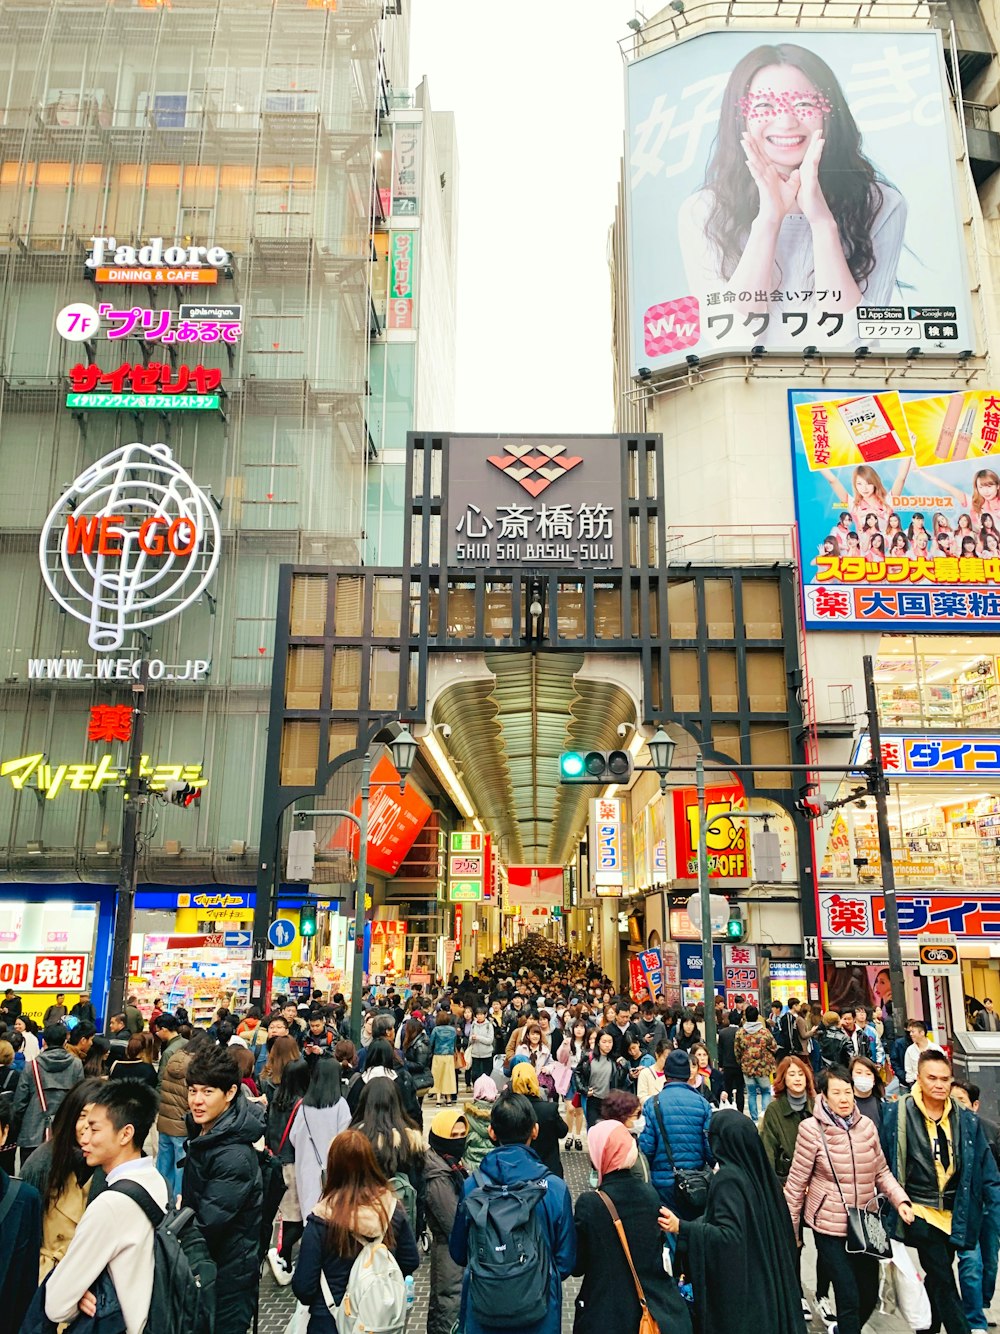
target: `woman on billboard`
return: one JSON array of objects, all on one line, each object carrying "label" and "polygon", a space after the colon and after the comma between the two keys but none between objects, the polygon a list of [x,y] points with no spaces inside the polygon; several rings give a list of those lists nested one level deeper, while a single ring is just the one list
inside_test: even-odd
[{"label": "woman on billboard", "polygon": [[[906,201],[880,175],[861,150],[861,135],[835,74],[819,56],[804,47],[788,43],[757,46],[734,67],[723,95],[718,131],[703,187],[685,201],[680,210],[680,237],[687,274],[693,290],[715,289],[724,284],[738,293],[753,293],[757,299],[740,303],[744,309],[766,306],[756,294],[775,291],[806,294],[805,303],[846,314],[858,305],[887,305],[893,296],[906,222]],[[796,301],[784,298],[787,309],[796,309]]]}]

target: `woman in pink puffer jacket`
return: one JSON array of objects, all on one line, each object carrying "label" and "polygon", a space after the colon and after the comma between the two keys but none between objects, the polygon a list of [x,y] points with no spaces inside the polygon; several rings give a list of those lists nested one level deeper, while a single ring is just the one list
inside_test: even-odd
[{"label": "woman in pink puffer jacket", "polygon": [[905,1223],[912,1221],[912,1210],[905,1191],[888,1168],[874,1124],[857,1110],[849,1072],[835,1067],[826,1072],[826,1087],[816,1100],[813,1117],[802,1122],[784,1192],[799,1246],[803,1223],[813,1230],[819,1258],[825,1263],[832,1280],[836,1299],[838,1334],[858,1334],[874,1311],[878,1298],[879,1270],[877,1258],[847,1252],[847,1206],[867,1207],[880,1192],[887,1197]]}]

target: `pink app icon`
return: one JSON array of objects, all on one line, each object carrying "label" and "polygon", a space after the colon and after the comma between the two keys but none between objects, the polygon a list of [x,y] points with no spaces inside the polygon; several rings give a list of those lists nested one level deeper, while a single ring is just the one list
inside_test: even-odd
[{"label": "pink app icon", "polygon": [[646,353],[651,356],[661,356],[697,345],[701,338],[699,304],[696,296],[689,296],[651,306],[644,314],[644,337]]}]

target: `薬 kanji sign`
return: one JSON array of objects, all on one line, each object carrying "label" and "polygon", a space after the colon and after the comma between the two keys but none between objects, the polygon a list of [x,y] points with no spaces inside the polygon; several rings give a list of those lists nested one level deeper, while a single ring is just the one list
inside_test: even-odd
[{"label": "\u85ac kanji sign", "polygon": [[[901,936],[951,935],[961,938],[1000,940],[1000,895],[923,893],[919,892],[898,894],[898,917]],[[825,940],[867,940],[885,938],[885,903],[882,895],[860,891],[845,890],[820,892],[820,927]]]},{"label": "\u85ac kanji sign", "polygon": [[[976,777],[1000,775],[1000,737],[946,733],[939,734],[895,735],[883,733],[881,739],[882,765],[887,778],[933,777],[954,776]],[[861,766],[868,763],[871,755],[870,739],[867,733],[861,733],[851,763]]]}]

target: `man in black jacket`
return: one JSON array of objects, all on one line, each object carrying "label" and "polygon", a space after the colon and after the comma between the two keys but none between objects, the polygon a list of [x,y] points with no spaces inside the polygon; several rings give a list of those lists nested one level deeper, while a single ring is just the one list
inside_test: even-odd
[{"label": "man in black jacket", "polygon": [[0,1006],[0,1017],[12,1028],[14,1022],[22,1013],[22,1000],[16,994],[13,988],[6,988],[4,999]]},{"label": "man in black jacket", "polygon": [[717,1037],[719,1067],[722,1071],[725,1091],[731,1104],[735,1103],[741,1114],[744,1110],[745,1100],[745,1082],[741,1066],[735,1055],[735,1039],[740,1031],[739,1027],[730,1023],[728,1017],[723,1014]]},{"label": "man in black jacket", "polygon": [[217,1268],[214,1334],[246,1334],[256,1304],[262,1203],[261,1173],[254,1143],[264,1135],[264,1112],[240,1094],[240,1073],[229,1051],[215,1046],[192,1057],[186,1072],[189,1102],[187,1155],[183,1171],[182,1205],[192,1207]]}]

